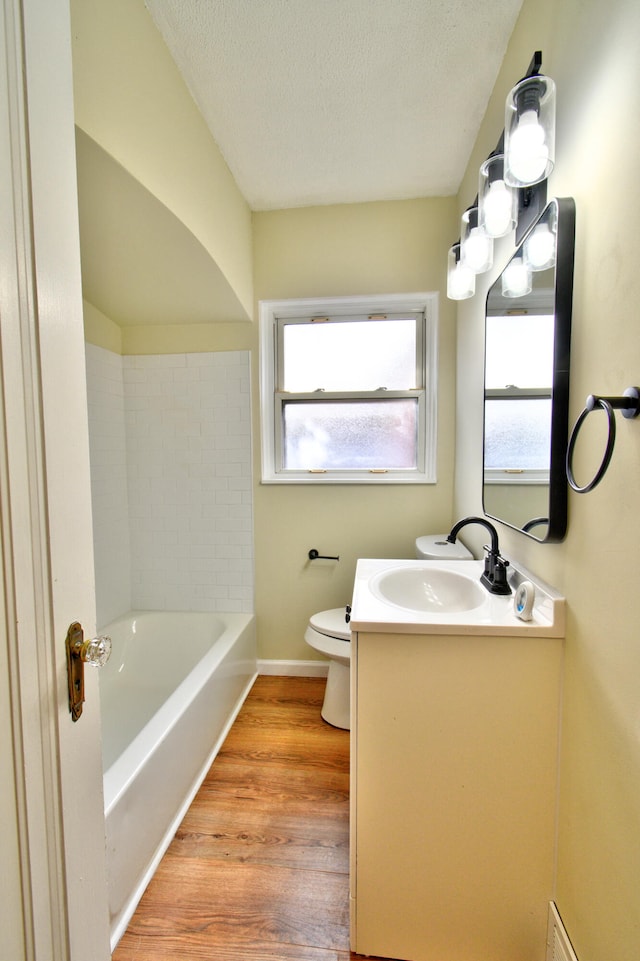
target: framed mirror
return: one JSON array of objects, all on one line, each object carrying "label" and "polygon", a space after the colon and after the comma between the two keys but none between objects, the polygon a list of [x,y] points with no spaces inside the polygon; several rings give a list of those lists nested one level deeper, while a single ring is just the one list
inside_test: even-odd
[{"label": "framed mirror", "polygon": [[567,486],[565,463],[568,434],[568,399],[575,226],[575,205],[571,198],[555,198],[545,208],[487,294],[485,317],[483,469],[483,507],[487,515],[542,542],[562,541],[567,527]]}]

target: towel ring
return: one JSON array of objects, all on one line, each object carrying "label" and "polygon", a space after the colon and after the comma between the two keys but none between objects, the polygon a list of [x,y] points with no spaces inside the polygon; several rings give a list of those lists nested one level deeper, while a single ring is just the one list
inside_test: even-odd
[{"label": "towel ring", "polygon": [[[616,433],[615,410],[620,409],[625,418],[636,418],[640,412],[640,390],[636,387],[629,387],[624,392],[623,396],[609,397],[589,395],[586,400],[586,405],[576,421],[569,441],[566,458],[566,471],[568,481],[572,489],[578,493],[586,493],[591,491],[600,483],[608,468],[614,449]],[[591,481],[583,486],[578,485],[573,474],[573,457],[575,446],[579,432],[589,413],[598,408],[604,410],[608,419],[608,436],[604,454],[600,465]]]}]

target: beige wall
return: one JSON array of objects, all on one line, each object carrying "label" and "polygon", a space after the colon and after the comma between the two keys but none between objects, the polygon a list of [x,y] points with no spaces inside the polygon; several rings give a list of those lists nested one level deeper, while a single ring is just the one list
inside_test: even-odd
[{"label": "beige wall", "polygon": [[[502,527],[499,534],[504,552],[565,592],[568,606],[559,808],[557,902],[580,961],[635,961],[640,955],[640,735],[638,699],[640,656],[634,601],[637,590],[636,557],[640,534],[639,472],[640,466],[640,423],[618,417],[618,436],[611,468],[600,486],[589,495],[571,494],[568,535],[562,544],[544,546]],[[640,374],[640,340],[637,315],[640,296],[640,242],[633,226],[639,209],[640,8],[635,0],[525,0],[469,169],[458,198],[460,210],[474,198],[478,164],[494,145],[503,124],[502,105],[510,86],[522,75],[535,48],[543,50],[543,70],[556,81],[558,93],[557,165],[550,181],[550,195],[575,197],[577,224],[571,375],[571,424],[575,421],[589,392],[615,394],[638,382]],[[484,290],[492,278],[486,279],[473,300],[460,305],[458,319],[457,429],[455,514],[481,513],[481,373],[478,357],[482,342]],[[603,437],[594,420],[580,436],[579,479],[586,479],[600,460]]]},{"label": "beige wall", "polygon": [[[438,482],[434,485],[409,485],[388,487],[344,486],[255,486],[256,606],[262,656],[281,658],[309,658],[313,653],[302,640],[310,613],[350,602],[356,558],[364,556],[412,557],[417,534],[448,529],[451,519],[453,464],[453,419],[455,334],[452,307],[443,294],[446,249],[456,228],[454,198],[309,208],[254,214],[254,284],[257,299],[332,296],[439,290]],[[308,561],[309,548],[340,557],[340,562]],[[259,446],[255,446],[255,474],[259,474]]]},{"label": "beige wall", "polygon": [[249,316],[252,310],[251,213],[142,0],[71,0],[75,114],[76,124],[177,218],[208,252]]},{"label": "beige wall", "polygon": [[91,303],[84,298],[83,303],[84,331],[85,341],[94,345],[119,354],[123,354],[123,332],[121,328]]}]

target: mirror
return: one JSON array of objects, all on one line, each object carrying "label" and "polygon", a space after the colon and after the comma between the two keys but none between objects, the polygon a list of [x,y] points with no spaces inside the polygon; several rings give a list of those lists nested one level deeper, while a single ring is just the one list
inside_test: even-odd
[{"label": "mirror", "polygon": [[575,206],[572,198],[556,198],[548,204],[487,294],[485,317],[484,419],[483,450],[483,507],[487,515],[542,542],[562,541],[567,529],[567,486],[565,463],[568,433],[568,392],[575,225]]}]

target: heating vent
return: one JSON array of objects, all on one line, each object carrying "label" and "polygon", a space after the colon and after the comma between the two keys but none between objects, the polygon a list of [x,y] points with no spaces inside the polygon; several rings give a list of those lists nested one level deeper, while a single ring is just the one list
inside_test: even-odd
[{"label": "heating vent", "polygon": [[549,912],[546,961],[577,961],[577,957],[573,949],[570,941],[554,902],[550,902]]}]

